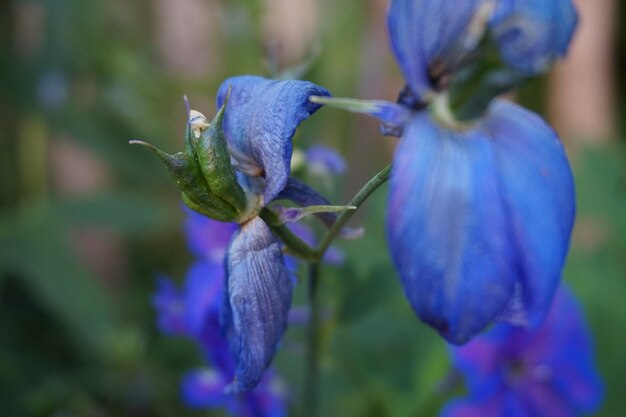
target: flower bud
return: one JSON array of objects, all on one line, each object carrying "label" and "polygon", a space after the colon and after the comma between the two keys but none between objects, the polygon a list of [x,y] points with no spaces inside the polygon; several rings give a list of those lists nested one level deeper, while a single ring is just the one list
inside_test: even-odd
[{"label": "flower bud", "polygon": [[231,157],[229,153],[227,143],[224,137],[222,126],[227,101],[225,101],[210,125],[203,114],[194,110],[190,111],[189,130],[194,136],[189,141],[201,172],[211,193],[223,200],[235,209],[237,213],[243,212],[247,206],[247,201],[245,193],[239,184],[231,164]]}]

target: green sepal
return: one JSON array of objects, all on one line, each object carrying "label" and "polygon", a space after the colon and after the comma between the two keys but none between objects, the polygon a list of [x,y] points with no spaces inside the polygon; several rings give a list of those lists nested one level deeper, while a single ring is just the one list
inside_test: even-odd
[{"label": "green sepal", "polygon": [[172,177],[183,194],[183,201],[193,210],[219,221],[234,221],[239,217],[236,209],[227,202],[212,193],[207,184],[196,159],[186,153],[180,152],[173,155],[168,154],[148,143],[140,141],[131,141],[130,144],[138,144],[150,148],[164,164]]},{"label": "green sepal", "polygon": [[198,162],[200,170],[211,192],[233,206],[238,213],[243,212],[247,206],[247,201],[245,193],[237,181],[236,176],[231,164],[231,159],[227,144],[223,131],[223,121],[225,109],[228,101],[227,98],[224,103],[210,124],[208,128],[203,130],[199,138],[192,138],[192,146]]}]

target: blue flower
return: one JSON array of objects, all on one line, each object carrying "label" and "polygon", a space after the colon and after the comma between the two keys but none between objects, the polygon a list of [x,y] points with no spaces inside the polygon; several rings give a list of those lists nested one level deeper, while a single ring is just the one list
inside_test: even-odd
[{"label": "blue flower", "polygon": [[498,44],[502,58],[512,68],[531,75],[544,72],[550,67],[554,60],[565,55],[571,40],[578,21],[576,10],[571,0],[499,0],[495,13],[490,24],[494,38]]},{"label": "blue flower", "polygon": [[568,249],[575,212],[575,201],[573,179],[562,145],[553,130],[538,116],[514,104],[496,100],[484,118],[466,131],[456,131],[441,125],[426,112],[418,114],[407,127],[395,152],[387,218],[387,232],[391,254],[413,309],[424,321],[434,327],[449,341],[458,344],[466,342],[496,318],[534,326],[539,325],[547,313],[559,281],[561,271]]},{"label": "blue flower", "polygon": [[408,86],[400,97],[400,102],[414,108],[424,107],[438,93],[446,90],[463,67],[479,55],[479,46],[487,39],[493,39],[497,45],[504,63],[509,67],[526,75],[532,75],[546,71],[555,59],[565,55],[577,23],[577,15],[571,0],[476,0],[454,1],[430,0],[392,0],[388,16],[388,27],[392,48]]},{"label": "blue flower", "polygon": [[[433,82],[432,71],[437,67],[452,77],[459,64],[476,52],[476,39],[482,36],[486,24],[496,24],[494,12],[500,13],[529,11],[500,5],[494,10],[492,1],[449,2],[430,0],[393,0],[389,13],[389,30],[393,48],[408,85],[397,103],[314,97],[315,102],[371,115],[383,121],[383,132],[401,137],[393,158],[386,226],[388,245],[407,297],[416,314],[451,343],[464,344],[494,321],[503,321],[531,327],[539,326],[547,314],[557,287],[568,250],[575,214],[575,194],[572,173],[563,148],[555,132],[537,115],[517,105],[501,100],[489,101],[485,111],[472,121],[459,121],[452,112],[446,87]],[[540,8],[535,13],[542,17],[545,10]]]},{"label": "blue flower", "polygon": [[[165,165],[181,191],[184,203],[196,212],[225,223],[236,222],[239,226],[226,225],[227,229],[214,228],[200,235],[193,225],[187,232],[192,236],[190,249],[205,260],[193,267],[186,283],[186,287],[199,285],[204,291],[187,291],[188,316],[185,330],[197,337],[217,337],[218,331],[205,332],[209,315],[205,312],[215,307],[215,295],[223,280],[207,280],[206,276],[223,275],[224,295],[220,297],[220,320],[210,320],[211,327],[217,323],[228,341],[229,350],[235,357],[234,380],[226,389],[230,394],[250,390],[256,386],[270,363],[285,331],[292,293],[292,279],[286,266],[281,243],[260,216],[265,207],[276,199],[287,199],[302,207],[309,205],[328,205],[328,201],[309,186],[289,177],[293,149],[292,139],[299,124],[321,107],[308,99],[312,96],[330,96],[328,91],[310,82],[269,80],[258,76],[239,76],[225,80],[217,94],[218,113],[211,123],[203,114],[189,108],[184,151],[171,155],[145,142],[130,141],[150,148]],[[178,296],[169,285],[164,284],[153,302],[162,309],[159,315],[163,330],[178,330]],[[336,213],[313,211],[325,225],[330,226],[336,221]]]},{"label": "blue flower", "polygon": [[[226,295],[222,308],[222,328],[229,341],[230,349],[236,359],[235,380],[226,390],[233,393],[253,389],[259,382],[265,369],[269,366],[286,328],[292,293],[292,281],[286,266],[281,244],[260,217],[250,217],[243,222],[231,242],[226,254]],[[221,107],[229,94],[227,107],[224,115],[223,128],[230,154],[238,171],[238,181],[248,197],[256,195],[258,210],[280,196],[289,199],[290,167],[293,148],[292,139],[298,125],[316,111],[320,106],[309,101],[311,95],[330,95],[326,90],[310,82],[296,81],[276,81],[254,76],[242,76],[227,79],[218,90],[217,106]],[[298,203],[297,197],[290,198]]]},{"label": "blue flower", "polygon": [[442,417],[499,417],[504,416],[527,417],[572,417],[593,411],[599,406],[603,396],[603,385],[595,367],[591,337],[585,325],[582,314],[574,299],[567,290],[559,290],[548,318],[540,328],[533,331],[500,323],[488,332],[462,347],[451,349],[455,367],[465,376],[469,389],[469,397],[451,402],[442,413]]},{"label": "blue flower", "polygon": [[169,334],[182,335],[194,340],[199,346],[210,366],[196,369],[185,374],[181,383],[181,394],[186,405],[192,408],[225,408],[232,416],[269,417],[282,417],[286,415],[286,390],[280,378],[274,372],[266,372],[259,382],[257,389],[242,396],[225,395],[224,391],[230,384],[237,365],[230,351],[228,342],[222,334],[220,325],[221,307],[225,295],[224,280],[225,273],[223,258],[229,243],[237,229],[237,224],[216,221],[188,210],[185,228],[188,244],[197,259],[188,272],[182,290],[178,289],[170,280],[159,278],[157,292],[153,298],[158,314],[158,322],[162,330]]},{"label": "blue flower", "polygon": [[461,66],[468,60],[487,29],[493,2],[489,0],[444,1],[438,0],[392,0],[388,16],[388,27],[392,48],[404,76],[412,93],[412,97],[419,103],[427,103],[435,93],[448,87],[452,77]]},{"label": "blue flower", "polygon": [[343,175],[346,170],[346,163],[342,156],[336,152],[333,148],[322,145],[314,145],[307,149],[306,154],[306,160],[309,173],[323,177],[327,177],[333,175]]}]

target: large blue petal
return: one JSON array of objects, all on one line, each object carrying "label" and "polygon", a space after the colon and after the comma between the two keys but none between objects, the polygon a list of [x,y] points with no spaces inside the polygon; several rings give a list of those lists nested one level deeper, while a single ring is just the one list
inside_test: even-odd
[{"label": "large blue petal", "polygon": [[217,98],[217,104],[220,108],[230,87],[232,90],[225,114],[224,125],[225,134],[229,144],[263,170],[266,181],[264,196],[264,204],[268,204],[285,186],[290,173],[290,163],[292,152],[292,138],[298,125],[321,107],[309,101],[309,96],[330,96],[329,92],[323,88],[312,83],[303,81],[282,81],[270,80],[256,76],[240,76],[227,79],[220,87]]},{"label": "large blue petal", "polygon": [[577,13],[571,0],[499,0],[498,5],[491,24],[494,36],[498,44],[503,58],[508,65],[520,71],[532,74],[545,72],[553,61],[566,53],[578,21]]},{"label": "large blue petal", "polygon": [[413,93],[422,101],[428,101],[429,94],[447,85],[450,77],[468,57],[482,37],[489,17],[487,6],[490,1],[480,0],[448,1],[436,0],[392,0],[388,16],[388,29],[390,34],[391,44],[404,76]]},{"label": "large blue petal", "polygon": [[246,391],[255,387],[273,358],[277,346],[281,339],[286,327],[288,311],[291,303],[292,283],[285,265],[281,245],[261,218],[256,217],[243,225],[241,230],[233,240],[228,251],[228,298],[232,323],[230,342],[236,361],[235,379],[229,388],[230,392]]},{"label": "large blue petal", "polygon": [[563,148],[556,134],[539,116],[514,104],[499,100],[493,104],[484,122],[484,129],[490,135],[497,158],[497,174],[510,225],[509,238],[516,246],[516,268],[520,278],[521,291],[517,293],[521,303],[516,303],[531,325],[536,326],[542,321],[549,310],[567,253],[575,215],[575,191],[572,173]]},{"label": "large blue petal", "polygon": [[514,246],[509,237],[507,215],[501,200],[497,175],[497,162],[489,140],[479,128],[461,133],[443,129],[423,112],[408,126],[395,152],[387,217],[387,231],[391,254],[404,286],[405,292],[413,308],[420,318],[434,327],[449,341],[457,344],[466,342],[475,334],[481,330],[504,309],[512,295],[517,275],[514,269]]}]

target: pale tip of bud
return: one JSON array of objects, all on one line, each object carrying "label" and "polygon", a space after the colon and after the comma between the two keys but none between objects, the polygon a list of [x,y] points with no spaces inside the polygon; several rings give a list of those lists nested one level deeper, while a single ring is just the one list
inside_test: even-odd
[{"label": "pale tip of bud", "polygon": [[208,119],[201,113],[195,110],[190,110],[189,115],[189,121],[190,125],[195,137],[199,138],[204,130],[206,130],[210,125]]}]

